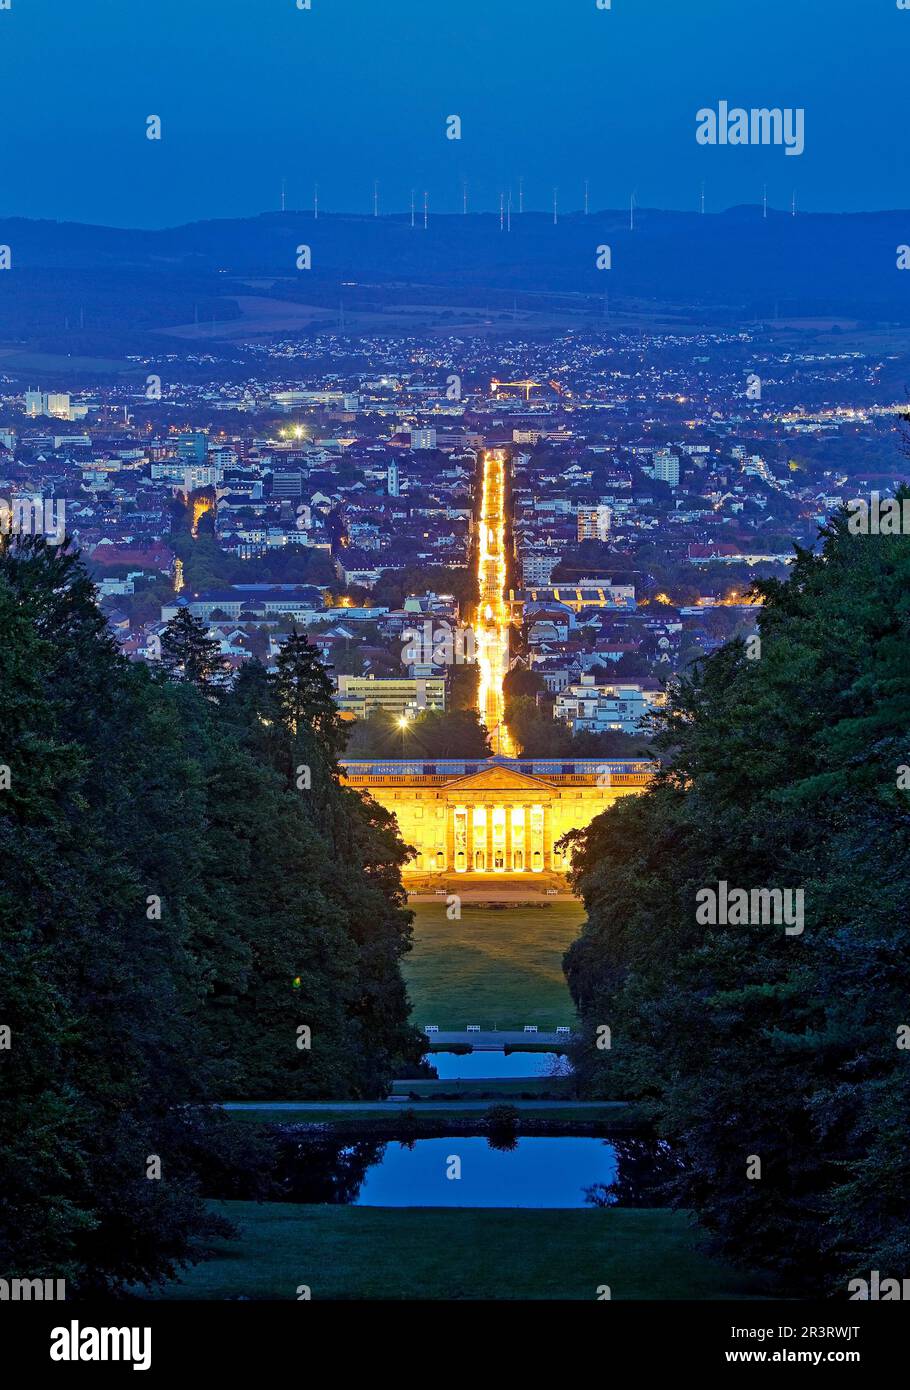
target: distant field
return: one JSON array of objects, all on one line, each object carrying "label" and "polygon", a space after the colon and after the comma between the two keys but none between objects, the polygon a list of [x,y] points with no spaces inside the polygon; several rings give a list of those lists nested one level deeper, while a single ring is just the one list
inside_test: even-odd
[{"label": "distant field", "polygon": [[228,1202],[211,1204],[239,1227],[240,1240],[216,1243],[214,1258],[195,1267],[156,1296],[168,1299],[212,1300],[238,1298],[295,1301],[301,1284],[310,1287],[312,1299],[568,1299],[596,1301],[598,1286],[609,1285],[613,1299],[748,1299],[762,1296],[757,1282],[705,1257],[685,1213],[650,1209],[579,1210],[397,1209],[275,1203]]},{"label": "distant field", "polygon": [[[480,333],[531,328],[536,331],[559,330],[590,313],[585,300],[576,306],[543,307],[518,311],[461,305],[408,302],[406,287],[401,300],[389,294],[385,304],[361,307],[354,301],[344,306],[344,324],[349,333],[371,333],[377,331],[475,332]],[[316,305],[266,296],[241,294],[232,297],[242,314],[239,318],[158,327],[154,331],[190,341],[242,341],[247,338],[275,333],[306,332],[314,322],[340,321],[339,305]]]},{"label": "distant field", "polygon": [[420,1028],[432,1023],[444,1030],[464,1029],[470,1023],[486,1028],[515,1029],[530,1023],[547,1030],[574,1023],[574,1011],[561,966],[563,952],[577,935],[585,914],[580,904],[552,904],[540,907],[464,908],[459,922],[446,919],[444,899],[437,903],[415,903],[414,950],[404,959],[404,974],[412,1001],[412,1019]]},{"label": "distant field", "polygon": [[130,372],[138,375],[139,370],[134,363],[121,359],[45,353],[0,346],[0,370],[11,372],[59,373],[64,372],[105,375]]}]

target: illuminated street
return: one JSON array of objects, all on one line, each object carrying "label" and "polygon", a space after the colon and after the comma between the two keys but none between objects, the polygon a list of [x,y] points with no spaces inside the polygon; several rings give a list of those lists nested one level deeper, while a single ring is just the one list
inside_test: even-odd
[{"label": "illuminated street", "polygon": [[500,450],[485,453],[478,544],[478,584],[480,597],[475,623],[475,634],[480,675],[479,706],[481,717],[489,732],[494,753],[506,756],[515,756],[516,749],[503,720],[504,706],[502,682],[508,670],[509,644],[508,610],[504,598],[506,567],[504,548],[505,524],[504,456]]}]

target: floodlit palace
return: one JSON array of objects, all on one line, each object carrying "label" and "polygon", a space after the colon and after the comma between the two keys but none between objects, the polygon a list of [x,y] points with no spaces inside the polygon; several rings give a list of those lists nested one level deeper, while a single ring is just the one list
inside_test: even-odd
[{"label": "floodlit palace", "polygon": [[428,762],[401,760],[349,761],[343,764],[344,782],[370,795],[397,818],[402,838],[416,853],[404,867],[404,880],[456,874],[521,876],[546,873],[566,874],[571,860],[559,841],[569,831],[586,827],[592,819],[620,797],[643,790],[653,773],[653,764],[629,760],[579,759],[569,761],[497,757],[481,761],[447,760]]}]

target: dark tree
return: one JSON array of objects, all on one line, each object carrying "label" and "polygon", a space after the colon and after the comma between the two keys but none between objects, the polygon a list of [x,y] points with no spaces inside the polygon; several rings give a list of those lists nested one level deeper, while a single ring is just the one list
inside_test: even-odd
[{"label": "dark tree", "polygon": [[333,687],[326,668],[305,634],[295,629],[283,645],[276,662],[275,691],[278,707],[289,730],[295,736],[308,728],[316,736],[333,765],[346,742],[346,733],[335,703]]},{"label": "dark tree", "polygon": [[183,607],[166,625],[161,635],[162,664],[172,678],[188,681],[204,694],[211,694],[217,688],[223,669],[219,643],[208,636],[206,626],[192,614],[188,607]]},{"label": "dark tree", "polygon": [[[737,639],[700,664],[672,693],[659,742],[665,764],[646,794],[622,799],[576,838],[575,885],[585,899],[589,921],[565,958],[569,982],[584,1024],[576,1065],[585,1094],[634,1097],[645,1102],[684,1162],[674,1182],[679,1202],[694,1209],[724,1255],[775,1274],[791,1290],[845,1296],[847,1279],[877,1269],[899,1276],[910,1260],[910,1158],[905,1140],[910,1101],[907,1003],[910,981],[906,906],[910,890],[910,537],[852,534],[842,515],[823,530],[821,553],[799,550],[788,581],[763,580],[758,649]],[[696,897],[723,882],[742,889],[803,893],[803,928],[788,934],[780,921],[699,920]],[[760,1181],[746,1178],[750,1155],[762,1160]],[[597,1047],[602,1026],[612,1030],[612,1047]]]}]

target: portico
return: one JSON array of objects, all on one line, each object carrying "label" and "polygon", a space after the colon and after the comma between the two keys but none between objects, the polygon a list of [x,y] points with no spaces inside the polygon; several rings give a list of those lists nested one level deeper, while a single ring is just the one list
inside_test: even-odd
[{"label": "portico", "polygon": [[557,843],[570,830],[582,828],[620,796],[642,790],[651,775],[651,765],[645,762],[580,760],[565,762],[497,757],[474,764],[454,759],[431,763],[398,762],[344,763],[344,781],[366,791],[396,817],[403,840],[415,849],[415,856],[404,866],[404,877],[462,874],[520,877],[548,872],[567,873],[570,857]]}]

